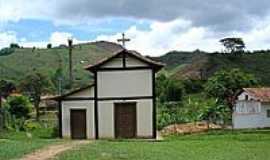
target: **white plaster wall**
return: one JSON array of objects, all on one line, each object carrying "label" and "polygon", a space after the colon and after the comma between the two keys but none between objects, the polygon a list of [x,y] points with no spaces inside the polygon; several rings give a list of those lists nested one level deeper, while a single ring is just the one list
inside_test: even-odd
[{"label": "white plaster wall", "polygon": [[71,137],[70,120],[70,110],[73,109],[86,109],[86,121],[87,139],[94,139],[95,137],[95,132],[94,113],[94,101],[86,100],[83,100],[79,101],[62,101],[62,134],[64,138],[69,138]]},{"label": "white plaster wall", "polygon": [[137,136],[140,137],[151,137],[152,135],[152,130],[153,126],[152,119],[152,102],[151,98],[146,100],[127,100],[125,101],[121,100],[107,101],[102,101],[98,102],[98,110],[99,116],[98,114],[99,120],[99,137],[102,138],[113,138],[115,137],[114,132],[115,132],[114,123],[114,103],[121,102],[137,102],[136,107],[137,113],[136,118],[137,116]]},{"label": "white plaster wall", "polygon": [[94,86],[90,87],[92,88],[87,88],[83,90],[73,94],[69,96],[66,97],[94,97]]},{"label": "white plaster wall", "polygon": [[99,72],[97,73],[98,89],[98,97],[120,97],[141,96],[151,96],[152,94],[152,70],[148,69],[144,69],[146,70],[141,70],[119,71],[105,71]]},{"label": "white plaster wall", "polygon": [[117,67],[123,67],[123,61],[122,57],[120,58],[114,58],[108,62],[101,66],[101,68],[117,68],[115,67],[119,68]]},{"label": "white plaster wall", "polygon": [[238,96],[238,100],[247,100],[245,98],[247,94],[248,96],[248,100],[256,100],[256,98],[252,96],[248,95],[248,93],[247,92],[243,92]]},{"label": "white plaster wall", "polygon": [[133,57],[127,56],[126,59],[126,66],[129,67],[140,67],[138,66],[143,67],[147,66],[149,65]]},{"label": "white plaster wall", "polygon": [[270,118],[267,118],[267,109],[270,109],[270,105],[265,103],[261,104],[261,112],[259,113],[253,113],[241,114],[233,113],[233,122],[234,128],[239,128],[237,129],[246,128],[259,128],[270,127]]}]

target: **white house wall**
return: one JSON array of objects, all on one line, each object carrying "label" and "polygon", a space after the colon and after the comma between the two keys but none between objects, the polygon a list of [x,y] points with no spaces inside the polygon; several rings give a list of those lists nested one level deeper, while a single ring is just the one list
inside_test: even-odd
[{"label": "white house wall", "polygon": [[234,128],[239,128],[237,129],[246,128],[259,128],[270,127],[270,118],[267,118],[267,109],[270,109],[270,104],[264,103],[262,103],[261,106],[261,112],[259,113],[254,113],[240,114],[234,113],[233,116],[233,122]]},{"label": "white house wall", "polygon": [[127,56],[126,59],[126,66],[129,67],[145,67],[149,65],[133,57]]},{"label": "white house wall", "polygon": [[122,58],[113,58],[112,60],[108,62],[101,66],[101,68],[118,68],[123,66],[123,64],[122,66],[123,62]]},{"label": "white house wall", "polygon": [[68,98],[73,97],[94,97],[94,87],[89,88],[91,87],[87,88],[79,92],[73,94],[69,96],[67,96]]},{"label": "white house wall", "polygon": [[65,138],[69,138],[71,137],[70,118],[70,110],[73,109],[86,109],[86,123],[87,139],[94,139],[95,137],[95,132],[94,113],[94,101],[88,100],[82,100],[78,101],[62,101],[62,136]]},{"label": "white house wall", "polygon": [[121,97],[142,96],[151,96],[152,94],[152,70],[148,69],[144,69],[146,70],[140,70],[118,71],[105,71],[99,72],[97,73],[98,89],[98,96],[99,98],[104,97]]},{"label": "white house wall", "polygon": [[246,100],[246,96],[248,96],[248,100],[253,100],[251,99],[255,100],[256,98],[250,95],[246,92],[242,92],[238,97],[238,100]]},{"label": "white house wall", "polygon": [[120,100],[100,101],[98,103],[98,114],[99,120],[98,118],[99,126],[99,137],[102,138],[115,138],[114,115],[114,103],[121,102],[136,102],[136,106],[137,116],[136,114],[137,120],[137,136],[140,137],[152,137],[153,122],[152,115],[153,106],[152,105],[152,99],[146,99],[144,100],[125,100],[127,101]]}]

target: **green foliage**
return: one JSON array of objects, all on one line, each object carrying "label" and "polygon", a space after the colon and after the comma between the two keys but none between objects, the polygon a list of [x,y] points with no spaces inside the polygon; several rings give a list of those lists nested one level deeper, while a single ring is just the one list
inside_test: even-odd
[{"label": "green foliage", "polygon": [[160,101],[160,102],[164,103],[165,102],[174,102],[181,101],[182,98],[184,94],[184,88],[181,82],[176,80],[170,79],[165,76],[165,74],[161,74],[157,77],[156,88],[157,95]]},{"label": "green foliage", "polygon": [[26,120],[28,121],[25,121],[24,125],[24,129],[27,131],[32,131],[37,129],[41,129],[42,127],[40,123],[35,121],[30,120]]},{"label": "green foliage", "polygon": [[52,44],[50,43],[48,44],[47,45],[47,49],[51,49],[52,48]]},{"label": "green foliage", "polygon": [[[24,48],[11,49],[15,52],[6,56],[0,57],[0,69],[1,79],[8,79],[14,81],[14,83],[19,84],[29,73],[33,72],[33,68],[35,68],[36,72],[40,72],[50,80],[58,68],[62,68],[63,74],[66,78],[68,75],[68,48],[58,48],[46,49],[36,48],[33,53],[31,48]],[[92,78],[89,73],[89,72],[83,69],[86,65],[95,63],[102,59],[111,55],[116,51],[120,49],[119,45],[113,44],[106,42],[97,42],[93,43],[86,43],[78,45],[74,45],[73,50],[73,59],[74,79],[81,79],[78,81],[74,81],[74,87],[80,85],[79,87],[83,86],[88,85]],[[58,89],[51,84],[53,86],[48,86],[56,94]],[[85,61],[85,64],[80,62]],[[63,86],[67,88],[65,84]],[[65,82],[65,79],[62,81]]]},{"label": "green foliage", "polygon": [[221,39],[220,42],[226,49],[226,53],[232,53],[236,55],[238,53],[243,53],[245,48],[245,44],[242,38],[223,38],[225,39]]},{"label": "green foliage", "polygon": [[24,118],[26,119],[30,117],[30,113],[32,109],[32,105],[28,98],[24,96],[12,96],[8,97],[6,102],[4,103],[4,107],[7,108],[8,112],[12,115],[14,115],[17,119]]},{"label": "green foliage", "polygon": [[242,70],[237,69],[233,69],[231,70],[222,70],[214,74],[214,76],[208,79],[207,83],[205,85],[205,91],[206,91],[208,95],[218,98],[219,102],[220,101],[226,100],[225,101],[229,106],[231,110],[234,104],[237,97],[237,96],[244,87],[249,87],[257,85],[258,83],[254,76],[250,74],[240,71]]},{"label": "green foliage", "polygon": [[182,81],[184,88],[186,94],[191,94],[198,93],[203,91],[203,87],[204,81],[200,80],[186,79]]},{"label": "green foliage", "polygon": [[16,43],[11,43],[10,46],[10,48],[20,48],[20,46]]},{"label": "green foliage", "polygon": [[7,56],[13,53],[15,50],[14,48],[4,48],[0,50],[0,56]]},{"label": "green foliage", "polygon": [[47,87],[53,86],[51,85],[51,81],[47,79],[47,77],[40,73],[32,73],[34,74],[30,74],[23,80],[22,81],[20,85],[21,89],[24,93],[30,97],[34,104],[34,106],[36,110],[36,119],[39,120],[39,114],[40,116],[39,109],[39,104],[41,100],[41,96],[47,93],[52,89]]},{"label": "green foliage", "polygon": [[10,81],[4,80],[0,80],[0,96],[6,97],[15,90],[16,90],[16,87],[14,83]]}]

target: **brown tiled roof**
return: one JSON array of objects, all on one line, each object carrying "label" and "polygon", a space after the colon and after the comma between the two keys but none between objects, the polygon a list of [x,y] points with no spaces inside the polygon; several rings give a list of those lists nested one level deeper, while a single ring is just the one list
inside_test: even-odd
[{"label": "brown tiled roof", "polygon": [[120,55],[124,53],[131,56],[136,58],[152,66],[156,69],[158,70],[161,69],[164,65],[163,63],[157,62],[143,56],[139,53],[135,51],[131,50],[121,49],[117,51],[111,56],[106,58],[105,58],[93,65],[89,65],[85,67],[86,70],[90,70],[90,71],[95,69],[99,67],[112,59],[119,56]]},{"label": "brown tiled roof", "polygon": [[48,96],[44,96],[40,99],[45,100],[59,100],[71,95],[79,92],[86,89],[94,87],[94,84],[89,84],[91,85],[87,85],[87,86],[75,89],[67,93],[62,95]]},{"label": "brown tiled roof", "polygon": [[270,88],[244,88],[243,90],[249,94],[251,96],[252,96],[258,100],[264,102],[270,102]]}]

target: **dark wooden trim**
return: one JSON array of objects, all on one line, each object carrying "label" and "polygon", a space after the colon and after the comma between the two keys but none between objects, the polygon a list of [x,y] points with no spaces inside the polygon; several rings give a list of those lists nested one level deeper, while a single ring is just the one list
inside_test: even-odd
[{"label": "dark wooden trim", "polygon": [[126,68],[126,53],[124,51],[122,58],[123,56],[123,68]]},{"label": "dark wooden trim", "polygon": [[98,101],[115,100],[131,100],[146,99],[153,99],[153,96],[134,96],[132,97],[109,97],[97,98]]},{"label": "dark wooden trim", "polygon": [[70,101],[83,100],[95,100],[95,98],[93,97],[65,97],[67,98],[63,98],[62,101]]},{"label": "dark wooden trim", "polygon": [[62,101],[58,101],[58,125],[59,129],[58,127],[59,131],[59,137],[62,138],[63,137],[62,134]]},{"label": "dark wooden trim", "polygon": [[94,75],[94,86],[95,84],[94,93],[94,110],[95,116],[94,114],[95,122],[95,138],[98,139],[99,139],[99,130],[98,123],[99,125],[98,120],[98,99],[97,101],[98,96],[98,92],[97,77],[97,73],[95,70]]},{"label": "dark wooden trim", "polygon": [[153,114],[152,112],[153,116],[152,114],[153,118],[153,138],[156,139],[156,100],[155,85],[155,72],[156,71],[152,70],[152,88],[153,102],[152,106],[153,108]]},{"label": "dark wooden trim", "polygon": [[127,67],[123,68],[121,67],[107,68],[99,68],[98,71],[123,71],[138,70],[142,70],[151,69],[152,71],[153,68],[149,66],[139,66],[135,67]]}]

